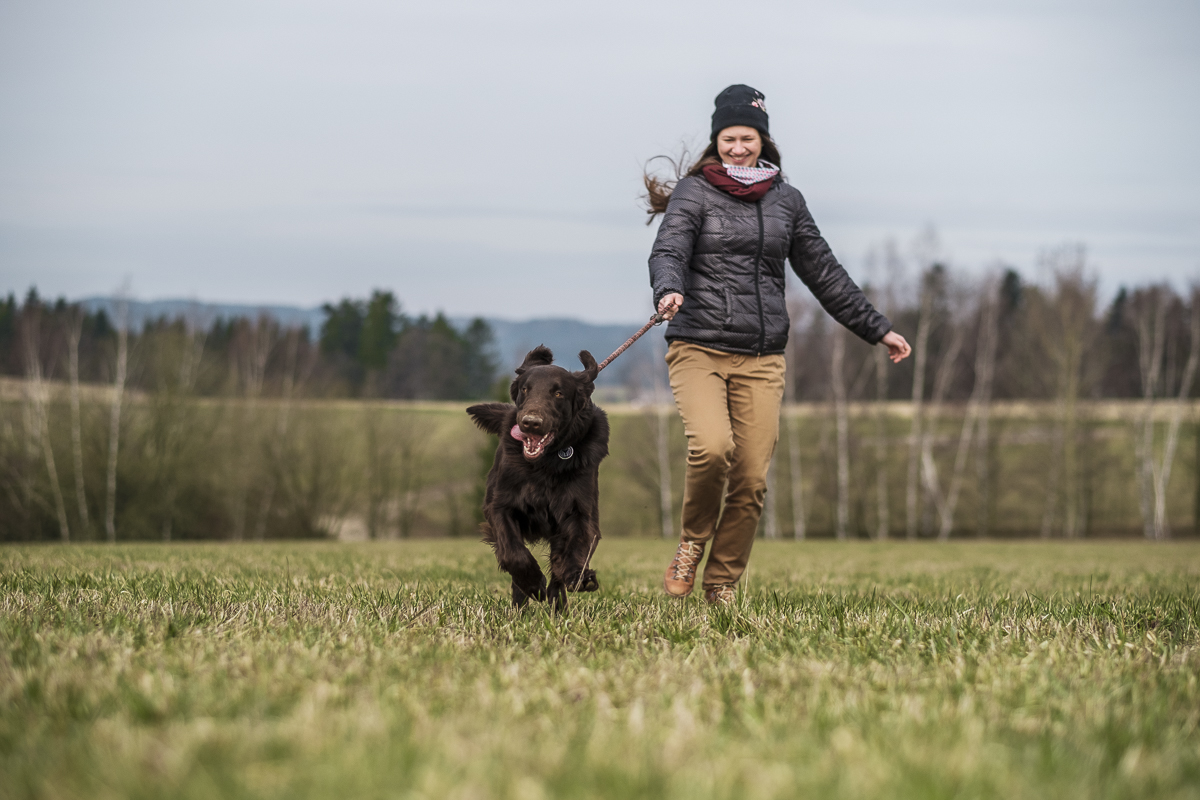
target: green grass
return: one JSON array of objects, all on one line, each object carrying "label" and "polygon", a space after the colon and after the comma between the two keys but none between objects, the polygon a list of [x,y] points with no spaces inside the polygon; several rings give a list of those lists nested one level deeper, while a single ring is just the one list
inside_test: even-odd
[{"label": "green grass", "polygon": [[606,539],[596,558],[604,590],[574,600],[568,618],[510,609],[506,585],[485,545],[461,541],[235,546],[8,547],[0,551],[0,797],[673,798],[911,797],[1200,798],[1200,545],[991,543],[915,544],[759,542],[745,592],[734,609],[710,609],[697,599],[670,603],[657,588],[670,543]]}]

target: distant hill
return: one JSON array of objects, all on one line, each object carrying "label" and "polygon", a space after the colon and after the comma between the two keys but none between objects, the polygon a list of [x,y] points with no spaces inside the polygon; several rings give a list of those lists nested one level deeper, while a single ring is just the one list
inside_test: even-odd
[{"label": "distant hill", "polygon": [[[285,326],[307,327],[315,337],[325,316],[320,308],[306,308],[291,306],[206,303],[193,300],[175,299],[149,301],[127,300],[130,327],[136,330],[142,328],[146,322],[164,317],[171,319],[182,317],[195,319],[198,325],[207,327],[218,318],[256,318],[264,314],[271,316]],[[78,302],[91,313],[102,309],[115,320],[117,299],[109,297],[88,297]]]},{"label": "distant hill", "polygon": [[[542,343],[554,351],[557,363],[569,369],[579,369],[578,351],[588,349],[598,361],[603,360],[637,330],[641,323],[613,324],[596,324],[565,318],[516,321],[494,318],[485,318],[495,334],[495,355],[501,373],[511,372],[523,359],[525,352]],[[256,318],[266,313],[283,325],[307,327],[315,338],[325,317],[322,309],[291,306],[207,303],[192,300],[168,299],[152,301],[128,300],[129,321],[132,328],[139,329],[149,320],[184,317],[194,319],[199,326],[208,327],[217,318]],[[608,386],[626,383],[635,370],[645,371],[645,365],[653,361],[655,339],[660,343],[664,327],[654,329],[601,374],[598,384]],[[79,301],[88,311],[104,310],[115,318],[116,300],[110,297],[89,297]],[[469,317],[450,317],[450,322],[462,330],[471,322]]]}]

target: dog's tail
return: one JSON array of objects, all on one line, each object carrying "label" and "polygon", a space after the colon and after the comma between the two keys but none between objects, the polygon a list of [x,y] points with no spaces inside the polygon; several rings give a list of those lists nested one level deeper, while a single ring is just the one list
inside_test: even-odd
[{"label": "dog's tail", "polygon": [[506,419],[514,406],[510,404],[493,402],[477,404],[467,408],[466,412],[471,416],[478,427],[488,433],[499,436],[504,430]]}]

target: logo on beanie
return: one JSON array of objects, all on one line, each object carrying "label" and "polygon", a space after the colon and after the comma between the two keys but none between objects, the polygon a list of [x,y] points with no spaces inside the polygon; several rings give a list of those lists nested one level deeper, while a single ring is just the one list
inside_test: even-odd
[{"label": "logo on beanie", "polygon": [[768,113],[765,104],[765,100],[762,98],[757,98],[749,104],[753,107],[759,108],[761,110],[765,113]]}]

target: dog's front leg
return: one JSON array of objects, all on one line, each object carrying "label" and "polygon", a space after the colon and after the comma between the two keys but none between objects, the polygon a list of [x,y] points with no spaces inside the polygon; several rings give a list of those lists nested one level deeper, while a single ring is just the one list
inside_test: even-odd
[{"label": "dog's front leg", "polygon": [[494,549],[500,569],[510,574],[512,581],[512,597],[514,606],[523,607],[529,599],[546,600],[546,581],[536,560],[524,543],[519,524],[511,512],[501,510],[498,514],[487,514]]},{"label": "dog's front leg", "polygon": [[567,518],[560,528],[559,535],[552,538],[550,555],[551,579],[547,592],[549,600],[553,601],[556,610],[565,611],[567,606],[566,592],[583,591],[596,591],[599,587],[595,571],[587,567],[599,536],[598,526],[591,526],[589,516],[576,514]]},{"label": "dog's front leg", "polygon": [[599,521],[599,510],[596,506],[588,515],[588,524],[585,534],[588,541],[588,550],[582,568],[577,577],[570,581],[568,586],[571,591],[584,592],[594,592],[599,590],[599,584],[596,571],[588,566],[601,537]]}]

